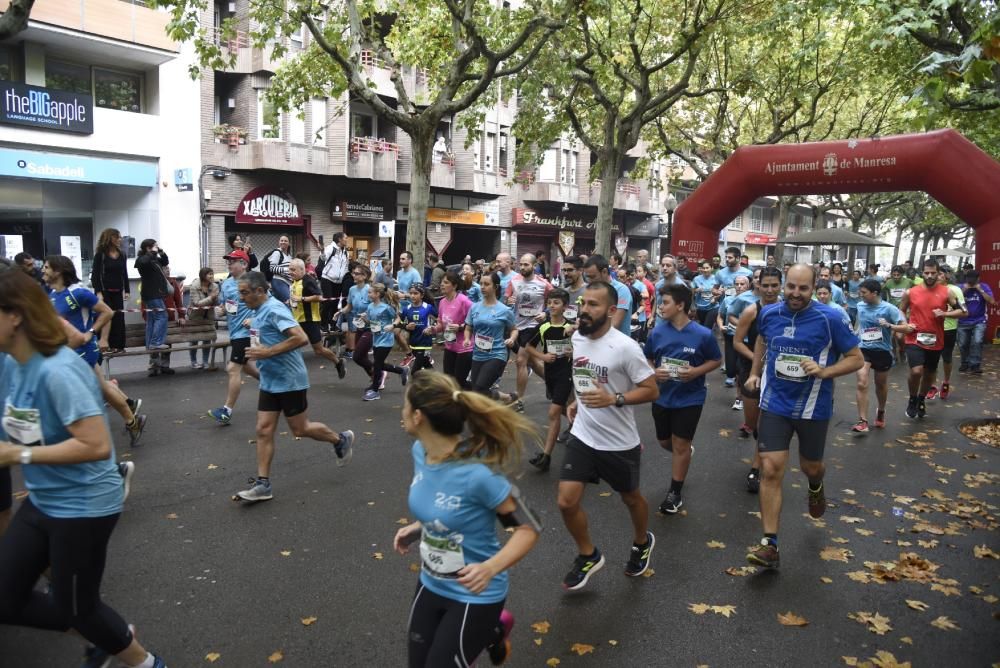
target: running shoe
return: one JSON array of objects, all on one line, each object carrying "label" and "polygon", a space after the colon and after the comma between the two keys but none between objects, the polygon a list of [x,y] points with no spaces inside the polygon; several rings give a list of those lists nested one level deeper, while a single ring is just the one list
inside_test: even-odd
[{"label": "running shoe", "polygon": [[824,488],[822,482],[818,490],[809,489],[807,484],[808,494],[808,509],[810,517],[817,519],[824,515],[826,508],[826,502]]},{"label": "running shoe", "polygon": [[349,350],[345,350],[341,355],[341,359],[353,359],[353,351]]},{"label": "running shoe", "polygon": [[853,432],[861,434],[865,434],[869,432],[869,427],[867,419],[860,419],[852,428]]},{"label": "running shoe", "polygon": [[551,460],[551,456],[543,452],[540,452],[530,459],[529,463],[540,471],[545,472],[549,471]]},{"label": "running shoe", "polygon": [[934,400],[938,395],[938,390],[937,386],[932,386],[929,390],[926,395],[926,400]]},{"label": "running shoe", "polygon": [[876,428],[885,428],[885,410],[878,410],[876,416],[874,424]]},{"label": "running shoe", "polygon": [[500,639],[495,643],[488,646],[487,650],[491,663],[498,666],[504,664],[511,654],[511,644],[509,639],[514,623],[514,617],[508,610],[504,609],[501,613],[499,620],[500,624],[498,631],[500,634]]},{"label": "running shoe", "polygon": [[625,574],[630,577],[637,577],[643,574],[649,567],[652,552],[655,546],[655,537],[651,531],[647,531],[646,535],[647,539],[645,544],[640,546],[633,544],[630,551],[630,556],[625,568]]},{"label": "running shoe", "polygon": [[334,445],[334,449],[337,456],[337,467],[343,467],[350,463],[353,455],[353,444],[355,437],[353,430],[346,430],[339,433],[340,441]]},{"label": "running shoe", "polygon": [[[84,651],[84,660],[81,668],[111,668],[114,664],[114,656],[95,646],[89,644]],[[133,625],[129,624],[128,627],[134,638],[135,630]],[[163,666],[162,662],[157,665]]]},{"label": "running shoe", "polygon": [[564,577],[563,588],[570,591],[576,591],[582,589],[588,582],[591,576],[601,569],[605,563],[604,557],[595,546],[594,554],[590,556],[578,555],[574,562],[570,572]]},{"label": "running shoe", "polygon": [[917,412],[917,418],[924,418],[926,415],[926,405],[924,400],[918,400],[916,408]]},{"label": "running shoe", "polygon": [[743,401],[740,399],[736,399],[732,406],[732,409],[735,410],[739,411],[743,410]]},{"label": "running shoe", "polygon": [[404,357],[401,363],[401,366],[407,367],[411,365],[415,360],[415,356],[411,351]]},{"label": "running shoe", "polygon": [[518,413],[524,413],[525,408],[522,400],[516,398],[513,403],[514,410]]},{"label": "running shoe", "polygon": [[197,362],[192,362],[191,364],[191,368],[197,370],[205,368],[206,367],[202,364]]},{"label": "running shoe", "polygon": [[659,511],[664,514],[675,514],[679,511],[683,504],[681,494],[670,490],[667,494],[664,500],[659,507]]},{"label": "running shoe", "polygon": [[770,569],[777,569],[780,565],[780,557],[777,545],[773,544],[766,538],[762,538],[761,543],[759,547],[749,552],[746,557],[748,563]]},{"label": "running shoe", "polygon": [[363,401],[367,401],[380,400],[381,396],[379,391],[368,389],[363,396]]},{"label": "running shoe", "polygon": [[137,446],[143,433],[147,418],[146,414],[136,414],[131,425],[127,425],[131,447]]},{"label": "running shoe", "polygon": [[730,388],[734,387],[735,385],[735,379],[727,377],[724,382],[725,387]]},{"label": "running shoe", "polygon": [[124,461],[117,464],[118,472],[122,479],[123,483],[123,502],[127,499],[130,493],[130,482],[135,470],[135,464],[131,461]]},{"label": "running shoe", "polygon": [[756,469],[751,469],[746,478],[747,491],[750,493],[755,494],[759,493],[760,487],[760,472]]},{"label": "running shoe", "polygon": [[947,400],[950,394],[950,383],[944,383],[941,388],[939,395],[941,400]]},{"label": "running shoe", "polygon": [[410,373],[410,368],[404,365],[400,374],[401,384],[404,388],[406,386]]},{"label": "running shoe", "polygon": [[388,375],[388,371],[383,371],[382,374],[380,381],[379,388],[380,391],[385,389],[385,386]]},{"label": "running shoe", "polygon": [[162,366],[158,369],[162,375],[173,375],[176,373],[175,370],[167,366]]},{"label": "running shoe", "polygon": [[753,431],[751,427],[747,423],[743,423],[740,427],[740,438],[749,438]]},{"label": "running shoe", "polygon": [[143,401],[141,398],[132,399],[127,397],[126,402],[133,416],[138,414],[141,408]]},{"label": "running shoe", "polygon": [[563,443],[567,442],[571,434],[569,427],[557,437],[556,442],[559,443]]},{"label": "running shoe", "polygon": [[237,492],[237,496],[246,501],[258,501],[269,500],[273,498],[272,487],[269,481],[262,481],[257,478],[248,478],[248,484],[250,485],[248,489]]},{"label": "running shoe", "polygon": [[343,355],[337,359],[336,368],[339,379],[344,379],[346,376],[346,368]]},{"label": "running shoe", "polygon": [[214,419],[219,423],[223,425],[228,425],[231,421],[231,411],[223,407],[208,410],[208,415]]},{"label": "running shoe", "polygon": [[906,416],[912,419],[917,417],[917,400],[911,398],[908,402],[907,407],[905,411]]}]

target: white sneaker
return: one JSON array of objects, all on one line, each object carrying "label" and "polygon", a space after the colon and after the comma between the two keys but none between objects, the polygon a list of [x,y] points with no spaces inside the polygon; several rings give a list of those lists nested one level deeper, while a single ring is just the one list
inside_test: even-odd
[{"label": "white sneaker", "polygon": [[741,399],[737,399],[732,406],[732,409],[735,410],[739,411],[743,410],[743,402]]}]

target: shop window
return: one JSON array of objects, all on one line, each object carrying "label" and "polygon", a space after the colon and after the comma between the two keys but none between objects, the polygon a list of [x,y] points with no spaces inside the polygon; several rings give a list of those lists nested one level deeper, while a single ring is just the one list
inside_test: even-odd
[{"label": "shop window", "polygon": [[281,123],[280,114],[275,104],[267,98],[266,90],[258,90],[258,139],[281,139]]},{"label": "shop window", "polygon": [[47,58],[45,68],[46,87],[66,92],[91,95],[92,91],[90,67],[48,59]]},{"label": "shop window", "polygon": [[326,100],[322,99],[312,99],[311,104],[312,140],[313,145],[325,145],[325,136],[327,119],[326,116]]},{"label": "shop window", "polygon": [[94,102],[96,106],[130,112],[141,113],[142,87],[142,75],[94,67],[93,71],[94,81]]}]

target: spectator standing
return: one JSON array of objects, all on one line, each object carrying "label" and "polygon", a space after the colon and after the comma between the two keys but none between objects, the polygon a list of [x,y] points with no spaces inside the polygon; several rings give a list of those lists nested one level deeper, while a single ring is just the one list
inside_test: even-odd
[{"label": "spectator standing", "polygon": [[249,265],[248,270],[252,270],[259,265],[259,261],[257,257],[252,251],[252,247],[250,243],[249,238],[237,233],[229,235],[228,242],[232,251],[241,250],[246,253],[249,260]]},{"label": "spectator standing", "polygon": [[125,347],[125,323],[124,308],[130,297],[126,258],[122,250],[122,237],[118,229],[108,227],[100,235],[93,259],[92,271],[90,279],[92,287],[97,296],[109,306],[113,312],[108,338],[109,352],[122,352]]},{"label": "spectator standing", "polygon": [[961,358],[960,372],[982,374],[981,364],[982,348],[986,326],[986,304],[995,305],[996,301],[989,285],[980,281],[980,273],[974,269],[969,269],[964,272],[963,294],[965,299],[967,315],[959,320],[957,337]]},{"label": "spectator standing", "polygon": [[290,293],[291,280],[288,273],[288,267],[292,257],[289,236],[281,235],[278,242],[278,246],[267,253],[261,264],[261,271],[270,282],[272,294],[281,302],[287,304]]},{"label": "spectator standing", "polygon": [[[145,341],[147,349],[153,354],[169,347],[165,343],[168,324],[165,300],[168,295],[168,281],[162,268],[170,263],[167,254],[160,249],[155,239],[144,239],[140,245],[140,252],[134,265],[140,275],[140,294],[146,326]],[[151,356],[150,376],[153,369]]]},{"label": "spectator standing", "polygon": [[[183,303],[183,286],[174,278],[170,277],[169,265],[162,266],[162,272],[167,282],[167,294],[163,301],[165,305],[167,325],[164,329],[164,339],[170,322],[177,321],[183,326],[186,322],[186,310]],[[153,377],[159,375],[174,375],[175,371],[170,366],[170,345],[163,345],[162,352],[151,352],[148,376]],[[152,314],[144,310],[143,317],[147,319]]]},{"label": "spectator standing", "polygon": [[[192,282],[189,291],[189,304],[188,321],[192,323],[202,323],[214,320],[214,307],[218,305],[220,290],[219,286],[215,281],[213,269],[203,266],[199,271],[198,279]],[[194,341],[189,352],[192,369],[202,369],[208,367],[208,360],[211,349],[207,348],[202,349],[202,360],[200,364],[197,360],[197,350],[193,346],[210,344],[212,340]]]},{"label": "spectator standing", "polygon": [[349,260],[347,246],[347,235],[342,232],[338,232],[333,235],[333,241],[323,252],[320,259],[322,267],[320,272],[322,294],[324,298],[332,301],[324,301],[321,306],[321,321],[329,329],[332,325],[334,314],[339,308],[345,296],[345,292],[351,288],[350,284],[345,284],[345,278],[349,279]]}]

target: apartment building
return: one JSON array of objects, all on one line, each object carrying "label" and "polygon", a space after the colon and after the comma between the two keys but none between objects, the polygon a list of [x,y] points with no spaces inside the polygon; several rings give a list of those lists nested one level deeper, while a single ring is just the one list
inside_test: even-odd
[{"label": "apartment building", "polygon": [[170,255],[174,274],[196,275],[200,260],[196,242],[200,233],[198,197],[192,185],[200,163],[198,84],[187,75],[193,49],[175,44],[166,36],[167,13],[147,7],[141,0],[36,0],[27,29],[0,46],[0,249],[8,258],[23,250],[37,258],[59,253],[73,258],[82,277],[88,277],[95,244],[102,229],[114,226],[126,238],[125,250],[131,259],[142,238],[157,238]]}]

